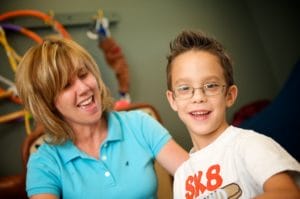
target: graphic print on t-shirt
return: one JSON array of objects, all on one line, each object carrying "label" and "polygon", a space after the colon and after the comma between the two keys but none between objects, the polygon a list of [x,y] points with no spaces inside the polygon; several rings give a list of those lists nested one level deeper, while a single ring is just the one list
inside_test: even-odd
[{"label": "graphic print on t-shirt", "polygon": [[[223,179],[221,175],[220,174],[221,169],[219,164],[215,164],[211,166],[205,172],[201,171],[199,171],[196,173],[187,177],[185,181],[185,198],[187,199],[191,199],[198,198],[196,199],[209,198],[216,198],[220,199],[224,198],[229,199],[237,199],[241,196],[242,192],[242,191],[239,185],[235,183],[231,183],[222,187]],[[203,193],[206,192],[210,192],[206,194]],[[202,183],[205,182],[207,183]]]}]

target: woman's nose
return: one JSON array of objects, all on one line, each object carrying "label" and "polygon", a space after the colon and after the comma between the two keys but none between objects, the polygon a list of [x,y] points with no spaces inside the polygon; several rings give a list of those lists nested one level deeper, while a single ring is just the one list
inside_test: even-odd
[{"label": "woman's nose", "polygon": [[78,78],[75,80],[75,88],[79,95],[80,94],[85,93],[89,88],[87,84],[82,80]]}]

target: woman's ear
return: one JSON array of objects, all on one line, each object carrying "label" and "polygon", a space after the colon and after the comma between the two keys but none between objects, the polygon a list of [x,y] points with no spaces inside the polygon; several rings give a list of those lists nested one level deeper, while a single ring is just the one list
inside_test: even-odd
[{"label": "woman's ear", "polygon": [[177,107],[172,91],[168,90],[167,90],[166,93],[167,98],[169,103],[171,107],[174,111],[177,111]]},{"label": "woman's ear", "polygon": [[227,92],[226,99],[226,105],[228,108],[232,106],[236,100],[238,93],[238,89],[236,85],[233,85],[229,87]]}]

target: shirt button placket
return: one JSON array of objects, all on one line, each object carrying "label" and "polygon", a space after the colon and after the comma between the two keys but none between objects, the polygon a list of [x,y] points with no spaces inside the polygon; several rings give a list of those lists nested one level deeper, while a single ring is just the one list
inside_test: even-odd
[{"label": "shirt button placket", "polygon": [[103,174],[107,177],[109,177],[110,176],[110,172],[108,171],[107,171]]},{"label": "shirt button placket", "polygon": [[113,178],[109,169],[109,166],[107,160],[108,159],[107,154],[106,156],[108,144],[106,143],[105,142],[101,148],[101,160],[105,168],[104,173],[105,178],[107,179],[107,183],[111,185],[115,184],[114,183],[114,182]]},{"label": "shirt button placket", "polygon": [[106,161],[107,160],[107,156],[106,155],[102,155],[101,159],[103,160],[101,161]]}]

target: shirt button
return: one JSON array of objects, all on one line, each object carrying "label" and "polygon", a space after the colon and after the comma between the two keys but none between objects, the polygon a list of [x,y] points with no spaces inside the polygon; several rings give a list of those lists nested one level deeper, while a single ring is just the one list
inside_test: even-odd
[{"label": "shirt button", "polygon": [[106,171],[105,174],[106,177],[109,177],[110,176],[110,172]]},{"label": "shirt button", "polygon": [[103,161],[107,160],[107,156],[103,155],[102,158]]},{"label": "shirt button", "polygon": [[107,143],[106,143],[102,146],[107,147]]}]

